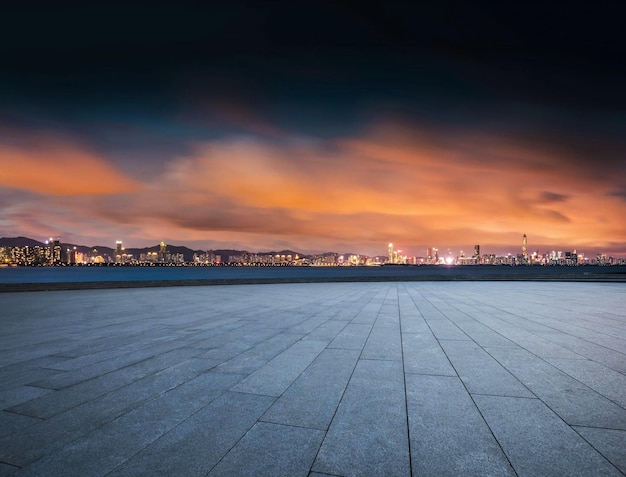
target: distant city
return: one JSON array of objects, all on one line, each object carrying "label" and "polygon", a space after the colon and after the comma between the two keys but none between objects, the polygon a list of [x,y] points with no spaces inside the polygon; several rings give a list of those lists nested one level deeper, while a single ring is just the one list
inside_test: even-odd
[{"label": "distant city", "polygon": [[372,257],[358,254],[341,254],[334,252],[319,254],[305,254],[289,251],[256,253],[236,250],[195,250],[179,246],[168,246],[164,241],[153,247],[126,249],[121,240],[115,241],[115,247],[90,247],[62,243],[60,238],[50,238],[43,242],[24,237],[0,238],[0,267],[17,266],[375,266],[468,265],[545,266],[626,265],[626,258],[617,258],[601,254],[587,258],[583,252],[555,250],[542,252],[529,250],[527,235],[521,236],[519,253],[500,256],[489,253],[481,253],[480,244],[474,244],[472,254],[459,253],[455,254],[449,250],[442,252],[436,247],[428,247],[424,256],[406,256],[390,242],[387,247],[387,253]]}]

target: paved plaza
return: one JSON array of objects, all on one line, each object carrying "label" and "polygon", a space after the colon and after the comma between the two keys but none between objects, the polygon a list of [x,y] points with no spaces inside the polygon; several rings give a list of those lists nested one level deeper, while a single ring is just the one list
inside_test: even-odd
[{"label": "paved plaza", "polygon": [[626,284],[542,282],[383,282],[375,283],[326,283],[0,293],[0,475],[55,476],[235,476],[239,475],[302,476],[617,476],[626,474]]}]

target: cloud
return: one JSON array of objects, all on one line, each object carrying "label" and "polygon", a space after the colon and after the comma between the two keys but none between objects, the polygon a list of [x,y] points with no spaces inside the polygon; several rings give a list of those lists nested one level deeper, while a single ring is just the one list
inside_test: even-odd
[{"label": "cloud", "polygon": [[624,201],[626,201],[626,186],[620,189],[612,190],[608,192],[608,196],[611,197],[615,197],[620,199]]},{"label": "cloud", "polygon": [[[247,237],[266,237],[316,249],[328,244],[371,249],[389,241],[422,247],[426,244],[464,247],[505,236],[515,244],[522,233],[555,241],[595,241],[615,225],[616,203],[598,204],[598,184],[584,175],[563,174],[557,165],[565,162],[567,158],[547,156],[541,149],[496,137],[490,142],[486,136],[458,136],[446,141],[443,134],[409,134],[409,130],[382,128],[373,133],[327,141],[300,139],[287,142],[270,142],[252,139],[232,139],[195,144],[191,154],[173,159],[160,177],[138,192],[97,199],[93,209],[108,220],[125,225],[139,224],[163,236],[171,230],[180,230],[179,234],[210,238],[219,234],[231,234],[234,240],[245,242]],[[554,164],[554,168],[536,167],[541,162]]]},{"label": "cloud", "polygon": [[568,195],[556,193],[548,191],[543,191],[540,195],[538,201],[541,203],[547,203],[562,202],[567,200],[569,196]]},{"label": "cloud", "polygon": [[61,165],[61,170],[99,173],[105,180],[88,186],[73,185],[67,174],[51,170],[51,184],[22,182],[18,204],[4,199],[19,196],[6,191],[0,198],[0,211],[7,222],[3,229],[19,230],[20,224],[38,234],[72,236],[83,234],[93,244],[106,244],[122,238],[127,246],[143,245],[146,241],[201,242],[209,244],[236,244],[249,250],[272,249],[274,244],[305,251],[353,251],[376,255],[389,240],[408,253],[420,255],[427,246],[467,249],[477,243],[501,247],[493,253],[509,250],[510,244],[517,246],[523,233],[528,235],[530,249],[546,244],[617,244],[626,234],[626,226],[618,219],[623,213],[623,199],[610,193],[619,189],[618,180],[595,179],[585,171],[567,167],[567,156],[556,156],[539,145],[482,133],[445,134],[441,131],[387,125],[357,134],[329,140],[307,138],[275,139],[232,138],[187,144],[188,153],[172,158],[164,169],[139,184],[109,167],[106,158],[65,143],[27,157],[23,147],[19,152],[36,167],[50,161]]},{"label": "cloud", "polygon": [[28,144],[0,144],[0,187],[18,189],[43,194],[69,196],[116,194],[138,189],[140,186],[136,181],[116,170],[103,158],[76,143],[47,137],[31,137]]}]

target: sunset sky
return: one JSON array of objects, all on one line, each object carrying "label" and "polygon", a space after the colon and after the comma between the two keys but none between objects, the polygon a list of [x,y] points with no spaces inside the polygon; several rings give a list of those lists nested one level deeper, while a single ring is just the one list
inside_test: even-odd
[{"label": "sunset sky", "polygon": [[618,2],[549,2],[536,7],[523,3],[381,2],[380,7],[351,7],[341,2],[225,2],[195,3],[130,2],[65,6],[52,2],[4,7],[0,43],[0,236],[60,237],[63,243],[112,246],[119,239],[128,247],[151,246],[161,241],[203,249],[234,248],[261,251],[292,249],[308,253],[330,251],[384,255],[389,241],[409,255],[425,256],[427,247],[470,253],[478,243],[483,253],[519,253],[522,234],[527,234],[529,251],[570,250],[626,256],[626,66],[623,35],[624,7]]}]

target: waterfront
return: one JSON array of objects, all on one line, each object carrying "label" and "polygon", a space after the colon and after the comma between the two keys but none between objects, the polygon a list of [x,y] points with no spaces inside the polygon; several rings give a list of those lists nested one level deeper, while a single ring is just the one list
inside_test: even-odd
[{"label": "waterfront", "polygon": [[528,266],[511,267],[501,266],[393,266],[371,267],[163,267],[134,267],[120,266],[98,267],[18,267],[0,268],[0,291],[20,291],[50,289],[94,288],[233,284],[258,283],[381,281],[420,281],[465,280],[474,281],[495,280],[586,281],[604,281],[621,282],[626,281],[626,266],[612,266],[608,267],[592,266],[566,267],[558,266],[550,267]]}]

